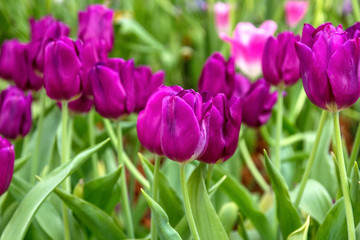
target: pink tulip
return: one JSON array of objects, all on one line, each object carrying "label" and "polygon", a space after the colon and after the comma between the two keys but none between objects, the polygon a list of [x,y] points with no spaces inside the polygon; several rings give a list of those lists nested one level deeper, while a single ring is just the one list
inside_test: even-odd
[{"label": "pink tulip", "polygon": [[222,40],[229,42],[231,45],[231,53],[235,58],[236,64],[244,74],[253,79],[260,75],[262,71],[262,65],[261,65],[263,50],[268,37],[272,36],[275,32],[277,28],[276,22],[270,20],[266,20],[258,29],[252,23],[248,22],[242,22],[238,23],[233,33],[233,38],[230,37],[224,34],[221,35]]},{"label": "pink tulip", "polygon": [[229,16],[230,6],[228,3],[218,2],[216,2],[214,6],[215,18],[216,27],[219,34],[226,33],[228,33],[230,25],[229,24],[230,20]]},{"label": "pink tulip", "polygon": [[300,1],[290,0],[285,2],[285,9],[286,21],[289,26],[292,27],[296,26],[304,17],[306,14],[309,4],[309,2],[307,1]]}]

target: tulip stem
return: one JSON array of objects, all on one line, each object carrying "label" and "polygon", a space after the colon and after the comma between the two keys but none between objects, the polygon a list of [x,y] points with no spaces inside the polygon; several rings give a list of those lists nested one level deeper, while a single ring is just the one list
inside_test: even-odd
[{"label": "tulip stem", "polygon": [[31,174],[30,179],[31,177],[31,183],[35,183],[35,175],[37,174],[39,158],[39,154],[42,132],[43,128],[44,116],[45,108],[45,104],[46,94],[44,89],[40,91],[40,112],[37,125],[37,132],[35,146],[33,155],[32,159]]},{"label": "tulip stem", "polygon": [[121,195],[121,204],[123,211],[124,209],[125,216],[125,220],[127,232],[130,238],[134,238],[135,237],[132,217],[128,196],[128,192],[126,180],[126,174],[123,157],[123,147],[121,123],[120,121],[117,126],[118,142],[118,159],[119,165],[123,165],[122,172],[120,177]]},{"label": "tulip stem", "polygon": [[[91,146],[95,145],[96,140],[95,139],[94,128],[95,122],[94,124],[95,112],[93,108],[92,108],[89,113],[88,118],[88,131],[90,144]],[[98,159],[97,152],[94,152],[91,157],[92,164],[93,176],[96,178],[98,176],[97,159]]]},{"label": "tulip stem", "polygon": [[276,126],[276,137],[275,156],[275,164],[276,168],[280,171],[281,161],[281,143],[282,130],[283,110],[283,93],[282,95],[283,90],[282,86],[279,86],[278,89],[278,101],[277,105],[278,107],[277,111]]},{"label": "tulip stem", "polygon": [[239,142],[239,148],[245,162],[256,182],[257,182],[264,192],[269,192],[270,188],[265,180],[255,165],[251,157],[247,147],[244,139],[241,139]]},{"label": "tulip stem", "polygon": [[[159,201],[158,200],[158,195],[159,177],[160,163],[160,159],[156,154],[155,157],[155,161],[154,174],[152,190],[152,196],[155,202]],[[157,232],[155,223],[155,219],[152,218],[151,223],[151,239],[153,240],[157,240]]]},{"label": "tulip stem", "polygon": [[333,114],[334,125],[336,145],[336,150],[338,162],[338,166],[340,175],[340,180],[343,194],[344,198],[346,217],[347,221],[348,237],[349,240],[354,240],[356,239],[355,234],[355,229],[353,213],[348,184],[344,158],[341,136],[339,118],[339,112],[337,112]]},{"label": "tulip stem", "polygon": [[[62,129],[61,148],[61,164],[63,165],[67,163],[68,161],[68,152],[67,133],[68,129],[67,128],[69,115],[68,106],[68,102],[66,101],[62,101],[62,118],[61,125]],[[64,238],[65,240],[69,240],[71,239],[69,223],[68,214],[68,210],[66,205],[63,201],[62,212],[63,212],[64,232]],[[63,184],[63,188],[66,192],[70,192],[70,177],[66,178]]]},{"label": "tulip stem", "polygon": [[200,239],[196,226],[194,218],[192,213],[187,185],[185,173],[185,166],[186,164],[181,163],[179,164],[180,168],[180,173],[181,185],[183,196],[184,203],[186,214],[186,215],[191,232],[193,236],[194,240],[200,240]]},{"label": "tulip stem", "polygon": [[208,168],[206,180],[206,185],[208,191],[210,188],[212,178],[214,167],[215,164],[208,164]]},{"label": "tulip stem", "polygon": [[311,172],[312,166],[314,162],[319,143],[326,119],[327,119],[327,111],[323,110],[322,113],[317,131],[314,144],[312,148],[310,156],[308,161],[306,167],[305,171],[302,177],[298,193],[297,194],[295,202],[296,209],[299,205],[308,179]]},{"label": "tulip stem", "polygon": [[352,149],[351,153],[350,162],[348,166],[348,171],[346,172],[350,173],[352,168],[353,167],[358,155],[360,146],[360,125],[359,123],[357,130],[355,138]]}]

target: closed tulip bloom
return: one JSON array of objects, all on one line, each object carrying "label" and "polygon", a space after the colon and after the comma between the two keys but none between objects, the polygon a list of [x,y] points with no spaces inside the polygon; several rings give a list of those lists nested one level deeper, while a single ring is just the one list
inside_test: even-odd
[{"label": "closed tulip bloom", "polygon": [[208,129],[206,129],[209,125],[209,111],[202,112],[202,100],[200,94],[192,90],[183,90],[172,96],[167,96],[163,99],[162,106],[161,132],[160,135],[162,150],[167,157],[175,161],[182,162],[190,161],[198,158],[203,152],[206,149],[208,141]]},{"label": "closed tulip bloom", "polygon": [[32,125],[31,110],[31,105],[32,99],[31,95],[25,96],[23,92],[19,88],[12,86],[2,91],[0,95],[0,134],[7,138],[14,139],[20,136],[24,137],[30,130]]},{"label": "closed tulip bloom", "polygon": [[325,23],[315,29],[309,24],[304,24],[302,42],[296,42],[296,49],[300,62],[300,73],[303,80],[304,89],[311,102],[321,108],[333,112],[349,107],[355,103],[360,96],[359,67],[359,39],[350,39],[347,32],[343,31],[341,26],[335,27],[330,23]]},{"label": "closed tulip bloom", "polygon": [[251,83],[249,79],[248,79],[244,76],[238,73],[236,73],[235,78],[235,85],[234,90],[232,96],[233,97],[241,97],[245,95],[248,91],[250,89]]},{"label": "closed tulip bloom", "polygon": [[11,143],[11,142],[4,138],[0,137],[0,196],[7,191],[12,179],[14,167],[15,155],[14,147]]},{"label": "closed tulip bloom", "polygon": [[287,32],[280,33],[277,38],[270,36],[267,41],[265,45],[262,61],[263,76],[269,83],[276,86],[282,84],[286,86],[290,86],[296,83],[300,77],[299,74],[299,61],[295,49],[295,42],[300,40],[300,36],[294,36],[293,32],[285,31]]},{"label": "closed tulip bloom", "polygon": [[17,67],[19,63],[19,60],[17,52],[20,51],[21,53],[21,49],[25,47],[16,39],[12,39],[14,40],[10,40],[4,41],[4,42],[1,47],[0,58],[0,77],[5,79],[8,80],[13,80],[14,74],[17,70],[18,71]]},{"label": "closed tulip bloom", "polygon": [[208,163],[215,163],[220,160],[224,161],[233,155],[237,147],[239,137],[239,133],[241,124],[241,110],[242,106],[240,98],[232,98],[231,100],[227,100],[226,96],[223,94],[219,94],[207,102],[203,106],[203,110],[207,109],[209,111],[210,117],[208,129],[208,144],[205,150],[202,155],[198,159],[201,161]]},{"label": "closed tulip bloom", "polygon": [[242,98],[242,122],[251,127],[258,127],[266,123],[270,119],[271,115],[272,109],[277,100],[277,92],[271,93],[270,90],[270,84],[264,79],[259,79],[253,83],[248,91]]},{"label": "closed tulip bloom", "polygon": [[47,95],[51,98],[58,101],[69,100],[80,94],[81,88],[81,74],[82,66],[79,57],[82,47],[79,42],[74,42],[69,38],[63,37],[47,44],[45,51],[44,85]]},{"label": "closed tulip bloom", "polygon": [[160,155],[164,155],[161,144],[161,132],[162,106],[164,97],[175,95],[179,92],[183,90],[181,87],[177,86],[170,87],[162,86],[155,93],[151,95],[147,102],[144,110],[139,113],[137,123],[137,132],[140,143],[146,148],[153,153]]},{"label": "closed tulip bloom", "polygon": [[144,109],[147,102],[149,98],[163,83],[165,76],[165,75],[164,71],[159,71],[153,74],[151,68],[147,66],[140,66],[134,69],[134,89],[136,94],[135,101],[135,106],[134,110],[135,112],[139,112]]},{"label": "closed tulip bloom", "polygon": [[202,93],[206,92],[210,96],[214,96],[218,93],[223,93],[229,98],[231,97],[234,90],[235,82],[235,65],[233,57],[230,57],[228,61],[225,60],[223,56],[219,53],[213,53],[207,60],[204,66],[199,80],[198,87],[199,92]]},{"label": "closed tulip bloom", "polygon": [[345,30],[348,34],[349,38],[356,38],[360,37],[360,22],[357,22]]},{"label": "closed tulip bloom", "polygon": [[217,30],[219,34],[223,33],[227,33],[229,32],[230,24],[230,14],[229,16],[230,10],[230,4],[221,2],[216,2],[214,5],[215,21]]},{"label": "closed tulip bloom", "polygon": [[79,23],[78,38],[85,42],[92,39],[98,40],[102,40],[106,43],[106,48],[108,52],[112,50],[114,39],[114,31],[112,23],[113,16],[114,14],[113,10],[109,9],[102,5],[89,5],[86,11],[79,11],[78,17],[79,19]]},{"label": "closed tulip bloom", "polygon": [[258,29],[252,23],[248,22],[242,22],[238,23],[233,33],[233,38],[225,35],[221,36],[222,40],[229,42],[231,45],[231,53],[235,58],[236,64],[245,75],[251,78],[254,78],[261,74],[261,65],[263,50],[268,37],[272,36],[275,32],[277,28],[277,24],[273,21],[269,20],[263,23]]},{"label": "closed tulip bloom", "polygon": [[295,27],[305,16],[310,2],[306,1],[289,0],[285,2],[285,13],[286,23],[291,27]]}]

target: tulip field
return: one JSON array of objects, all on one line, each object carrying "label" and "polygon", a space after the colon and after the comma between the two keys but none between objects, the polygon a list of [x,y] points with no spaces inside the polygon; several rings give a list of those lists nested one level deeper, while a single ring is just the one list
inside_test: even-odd
[{"label": "tulip field", "polygon": [[356,0],[178,0],[77,0],[20,0],[0,2],[0,240],[116,240],[120,239],[161,240],[360,240],[360,174],[358,166],[360,143],[360,3]]}]

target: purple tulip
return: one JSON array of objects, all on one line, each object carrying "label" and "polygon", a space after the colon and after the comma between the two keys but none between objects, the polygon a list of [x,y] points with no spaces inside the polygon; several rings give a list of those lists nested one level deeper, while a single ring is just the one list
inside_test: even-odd
[{"label": "purple tulip", "polygon": [[285,31],[287,32],[280,33],[277,38],[270,36],[267,41],[265,45],[262,60],[262,67],[264,78],[271,84],[276,85],[283,84],[286,86],[290,86],[296,83],[300,77],[299,74],[299,61],[295,49],[295,42],[300,40],[300,36],[294,36],[293,32]]},{"label": "purple tulip", "polygon": [[241,97],[245,95],[248,91],[250,88],[251,84],[250,80],[240,74],[237,73],[235,76],[235,85],[234,90],[232,96],[235,97]]},{"label": "purple tulip", "polygon": [[48,43],[45,49],[45,57],[44,80],[44,86],[49,97],[58,101],[65,100],[69,100],[80,94],[81,86],[81,74],[82,66],[79,57],[82,47],[79,41],[75,42],[66,37],[61,37],[61,38]]},{"label": "purple tulip", "polygon": [[360,37],[360,22],[357,22],[345,30],[348,34],[349,38],[356,38]]},{"label": "purple tulip", "polygon": [[147,66],[138,66],[134,71],[134,81],[135,87],[134,85],[136,95],[135,100],[135,106],[134,110],[135,112],[139,112],[143,110],[149,98],[163,83],[165,76],[165,75],[164,71],[159,71],[153,74],[151,68]]},{"label": "purple tulip", "polygon": [[15,157],[14,147],[11,143],[11,142],[4,138],[0,137],[0,196],[7,191],[8,188],[12,179],[14,167],[14,163]]},{"label": "purple tulip", "polygon": [[160,155],[164,155],[161,145],[161,133],[160,129],[162,116],[162,105],[164,97],[175,95],[184,89],[178,86],[169,87],[161,86],[148,100],[145,109],[139,113],[137,123],[137,131],[139,140],[142,145],[150,151],[156,154]]},{"label": "purple tulip", "polygon": [[277,92],[270,93],[270,84],[264,79],[260,79],[251,84],[249,91],[242,97],[242,122],[251,127],[258,127],[266,123],[269,119],[271,115],[272,109],[277,100]]},{"label": "purple tulip", "polygon": [[3,136],[7,138],[14,139],[20,136],[25,136],[30,130],[32,124],[31,111],[31,105],[32,99],[31,95],[25,96],[23,92],[19,88],[12,86],[2,91],[0,95],[0,132]]},{"label": "purple tulip", "polygon": [[17,39],[12,39],[14,40],[10,40],[4,41],[4,42],[1,47],[0,58],[0,77],[1,77],[8,80],[13,80],[14,78],[14,74],[17,70],[18,71],[17,67],[19,64],[19,62],[21,66],[21,58],[19,58],[19,54],[18,53],[23,51],[24,45],[20,43]]},{"label": "purple tulip", "polygon": [[239,133],[241,124],[241,110],[242,106],[240,98],[232,98],[229,102],[224,94],[219,94],[207,102],[203,106],[203,110],[209,111],[210,117],[208,129],[208,144],[204,152],[199,158],[199,160],[208,163],[215,163],[220,160],[224,161],[233,155],[237,147],[239,137]]},{"label": "purple tulip", "polygon": [[[71,112],[75,114],[83,114],[88,113],[93,105],[93,100],[86,96],[82,94],[80,97],[68,103],[68,107]],[[61,109],[62,107],[62,106],[61,102],[58,102],[57,104]]]},{"label": "purple tulip", "polygon": [[98,40],[102,40],[106,43],[106,48],[108,52],[112,50],[114,39],[114,31],[112,23],[113,16],[114,14],[113,10],[109,9],[102,5],[89,5],[86,11],[80,11],[78,15],[79,23],[78,38],[86,42],[92,39]]},{"label": "purple tulip", "polygon": [[302,77],[305,92],[312,103],[323,109],[333,112],[349,107],[357,101],[360,95],[359,68],[359,39],[350,39],[347,32],[343,31],[341,25],[335,28],[331,23],[325,23],[315,29],[309,24],[304,25],[302,37],[302,42],[296,42],[296,49],[300,62],[300,73]]},{"label": "purple tulip", "polygon": [[234,90],[235,82],[235,67],[234,58],[231,56],[227,62],[221,54],[216,52],[209,57],[206,62],[203,68],[199,81],[198,88],[200,93],[206,92],[210,96],[214,96],[218,93],[224,93],[229,99],[232,95]]}]

